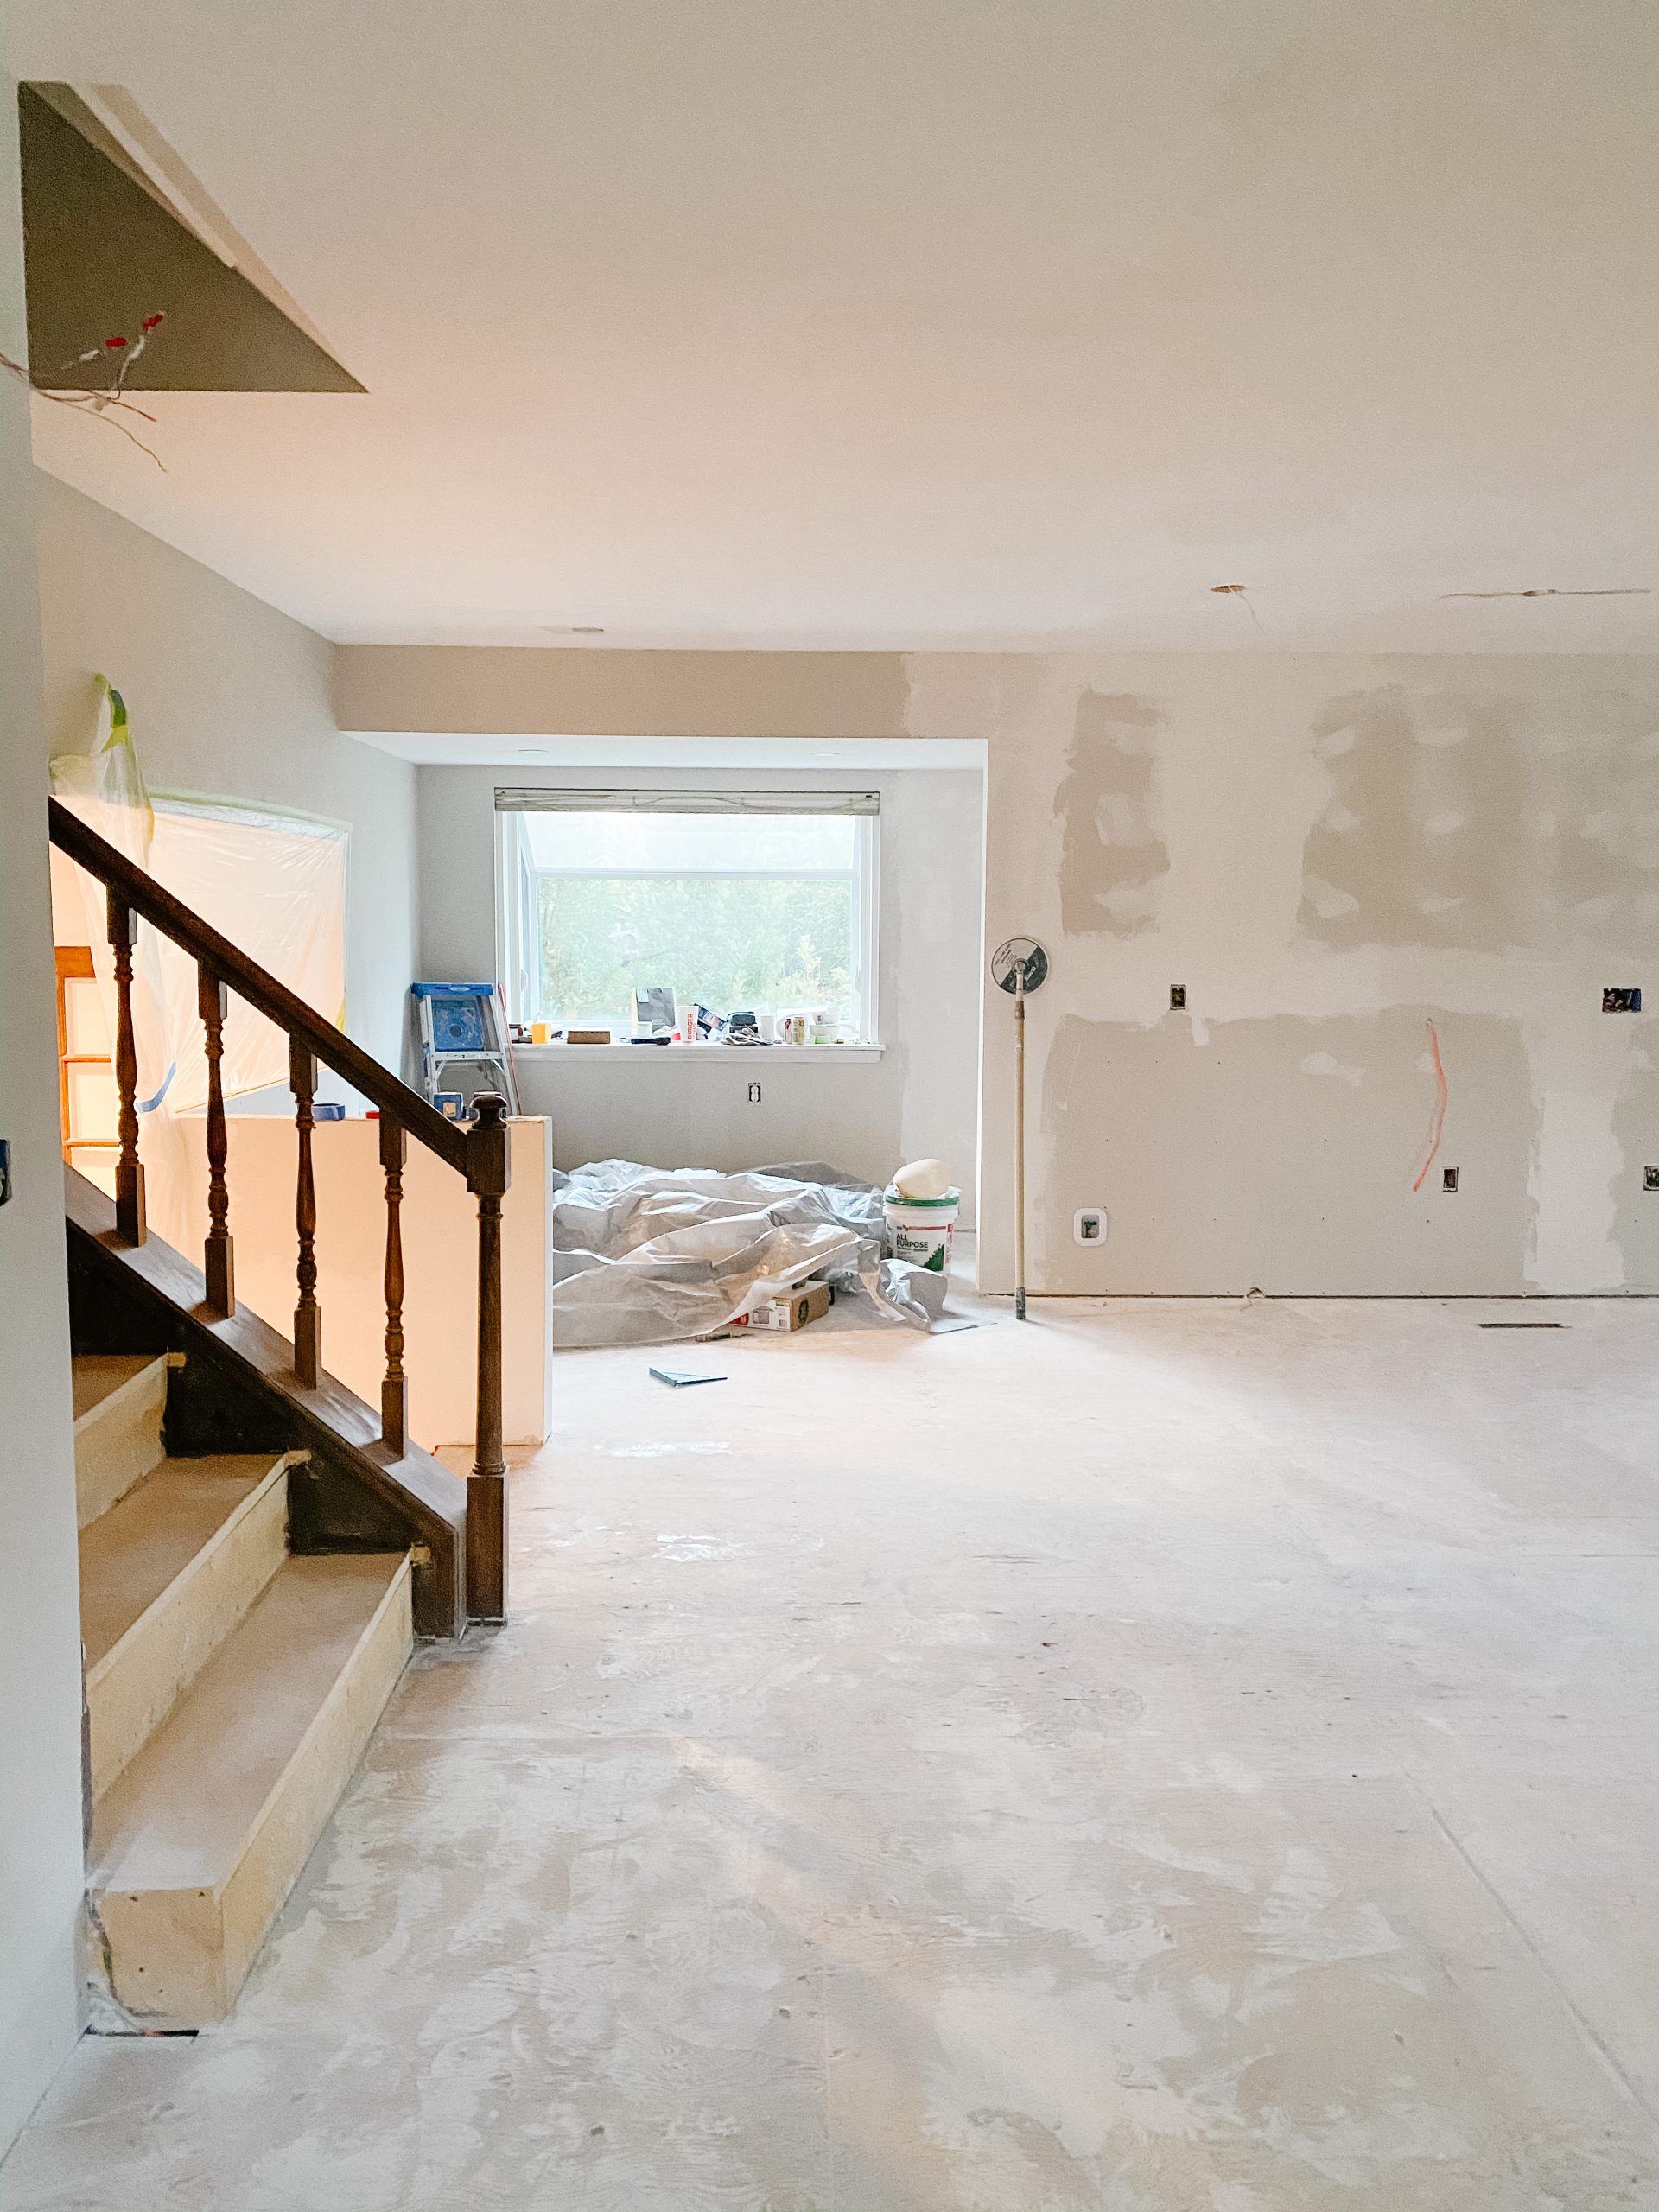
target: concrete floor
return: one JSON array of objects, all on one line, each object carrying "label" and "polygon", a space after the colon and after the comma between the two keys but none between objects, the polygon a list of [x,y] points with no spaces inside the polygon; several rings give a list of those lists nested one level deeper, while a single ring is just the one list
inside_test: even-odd
[{"label": "concrete floor", "polygon": [[229,2026],[196,2041],[88,2041],[0,2178],[0,2206],[351,2212],[533,2207],[563,2212],[1300,2212],[1300,2208],[1529,2212],[1659,2206],[1659,1306],[1553,1304],[1561,1330],[1481,1330],[1513,1306],[1165,1302],[1041,1306],[1034,1319],[942,1338],[824,1332],[717,1348],[728,1382],[671,1394],[637,1351],[572,1355],[559,1363],[557,1440],[514,1478],[516,1619],[493,1639],[419,1656]]}]

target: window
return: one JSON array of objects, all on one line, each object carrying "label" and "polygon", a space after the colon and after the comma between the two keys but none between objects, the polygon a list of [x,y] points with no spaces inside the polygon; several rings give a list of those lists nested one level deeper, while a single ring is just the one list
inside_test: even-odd
[{"label": "window", "polygon": [[510,941],[505,972],[518,980],[518,1018],[631,1034],[633,992],[667,989],[677,1007],[700,1003],[717,1015],[752,1010],[764,1025],[778,1012],[826,1012],[846,1039],[874,1039],[873,887],[876,801],[874,793],[500,792],[506,883],[516,886],[518,957]]}]

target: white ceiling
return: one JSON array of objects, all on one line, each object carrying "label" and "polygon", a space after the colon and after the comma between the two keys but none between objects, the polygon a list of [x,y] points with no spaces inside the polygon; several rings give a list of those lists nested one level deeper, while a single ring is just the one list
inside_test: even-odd
[{"label": "white ceiling", "polygon": [[124,84],[370,393],[365,397],[170,395],[156,403],[165,474],[95,423],[36,402],[38,452],[46,467],[335,639],[550,644],[562,625],[603,625],[605,644],[903,646],[1150,645],[1655,650],[1659,597],[1441,601],[1448,591],[1659,586],[1659,10],[1651,0],[10,0],[3,54],[14,74]]}]

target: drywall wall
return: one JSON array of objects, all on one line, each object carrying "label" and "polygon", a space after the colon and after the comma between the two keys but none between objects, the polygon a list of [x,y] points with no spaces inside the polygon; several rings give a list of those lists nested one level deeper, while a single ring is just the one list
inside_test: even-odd
[{"label": "drywall wall", "polygon": [[[425,1447],[472,1446],[475,1439],[478,1253],[478,1204],[451,1167],[417,1142],[407,1146],[400,1222],[405,1286],[403,1314],[410,1433]],[[351,1116],[318,1123],[312,1138],[318,1225],[315,1250],[324,1367],[368,1405],[378,1406],[385,1368],[384,1266],[387,1221],[378,1122]],[[550,1430],[550,1330],[551,1281],[547,1198],[550,1163],[546,1122],[514,1119],[508,1123],[509,1188],[502,1206],[502,1440],[509,1446],[541,1444]],[[227,1131],[237,1301],[287,1336],[296,1311],[294,1221],[298,1141],[290,1119],[270,1115],[233,1116]],[[181,1124],[188,1169],[149,1215],[151,1230],[186,1254],[200,1254],[208,1229],[205,1116],[191,1116]]]},{"label": "drywall wall", "polygon": [[36,480],[47,735],[50,752],[85,750],[91,739],[95,703],[92,677],[101,671],[123,692],[144,772],[153,786],[234,796],[349,823],[346,1018],[351,1034],[393,1070],[403,1065],[415,940],[415,773],[407,765],[340,734],[331,708],[331,648],[323,639],[43,473]]},{"label": "drywall wall", "polygon": [[[1643,1166],[1659,1160],[1654,1019],[1601,1013],[1603,986],[1659,986],[1649,963],[1659,910],[1659,658],[1580,656],[1370,658],[1259,653],[912,661],[911,728],[989,735],[987,938],[1028,931],[1048,945],[1053,978],[1030,1006],[1032,1285],[1065,1292],[1510,1293],[1659,1289],[1659,1195],[1643,1192]],[[981,1262],[988,1285],[1009,1281],[1010,1009],[988,988]],[[1073,1243],[1074,1210],[1104,1205],[1110,1233],[1094,1250]],[[1439,1111],[1438,1049],[1448,1086],[1440,1151],[1417,1191]]]},{"label": "drywall wall", "polygon": [[790,652],[376,645],[342,647],[336,655],[336,703],[341,728],[370,732],[474,732],[495,735],[547,735],[868,739],[904,734],[908,691],[906,656],[893,652]]},{"label": "drywall wall", "polygon": [[[1428,657],[1281,653],[1261,648],[1191,654],[632,655],[626,652],[343,647],[338,657],[341,709],[354,728],[490,734],[618,728],[637,709],[657,735],[981,740],[988,743],[983,951],[1017,931],[1046,941],[1053,977],[1030,1008],[1032,1285],[1055,1292],[1557,1293],[1659,1289],[1659,1202],[1642,1172],[1659,1161],[1659,1060],[1653,1016],[1602,1014],[1604,985],[1659,987],[1644,968],[1659,912],[1659,656],[1554,652]],[[1009,1005],[984,985],[980,1264],[988,1287],[1012,1280]],[[1071,1241],[1077,1207],[1105,1206],[1110,1233],[1093,1249]],[[1436,1049],[1448,1084],[1440,1151],[1417,1190],[1439,1108]],[[694,712],[675,712],[680,677]]]},{"label": "drywall wall", "polygon": [[[963,769],[856,772],[766,769],[769,787],[877,788],[881,797],[878,912],[879,1060],[844,1061],[830,1050],[808,1061],[757,1054],[753,1062],[667,1052],[639,1055],[639,1063],[583,1058],[580,1051],[519,1056],[521,1104],[552,1120],[555,1161],[566,1169],[590,1159],[620,1155],[664,1166],[702,1165],[733,1169],[768,1162],[825,1159],[850,1171],[883,1180],[904,1158],[923,1154],[945,1158],[971,1197],[976,1153],[983,777]],[[499,782],[526,783],[523,769],[424,767],[420,770],[422,963],[432,978],[492,975],[495,965],[493,790]],[[661,785],[664,775],[607,769],[535,775],[537,783]],[[689,788],[730,786],[741,772],[687,769],[674,775]],[[749,1084],[761,1080],[760,1103],[749,1103]]]},{"label": "drywall wall", "polygon": [[[11,1196],[0,1208],[0,1607],[6,1634],[6,1690],[0,1708],[0,2156],[79,2036],[79,1919],[82,1886],[79,1629],[68,1325],[57,1100],[54,995],[47,853],[36,581],[28,521],[33,493],[28,393],[9,372],[0,374],[0,1019],[8,1048],[0,1058],[0,1136],[10,1147]],[[25,351],[14,83],[0,73],[0,351],[18,360]]]}]

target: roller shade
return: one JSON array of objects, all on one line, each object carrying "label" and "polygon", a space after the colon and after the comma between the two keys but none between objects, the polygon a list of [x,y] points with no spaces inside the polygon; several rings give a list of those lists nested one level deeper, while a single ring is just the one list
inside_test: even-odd
[{"label": "roller shade", "polygon": [[553,812],[605,812],[664,814],[876,816],[880,811],[878,791],[604,789],[496,787],[495,807],[497,813]]}]

